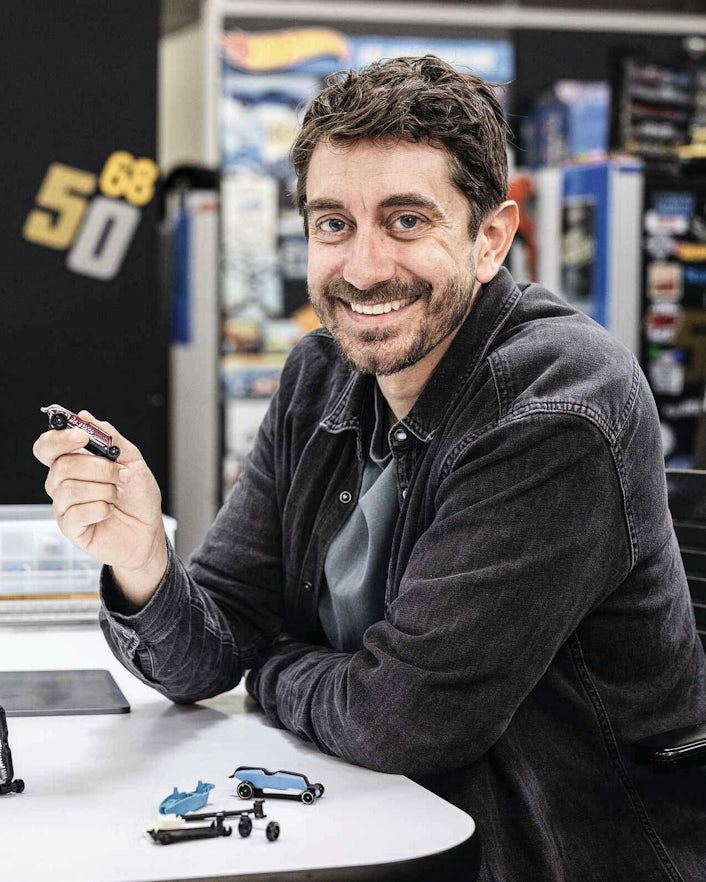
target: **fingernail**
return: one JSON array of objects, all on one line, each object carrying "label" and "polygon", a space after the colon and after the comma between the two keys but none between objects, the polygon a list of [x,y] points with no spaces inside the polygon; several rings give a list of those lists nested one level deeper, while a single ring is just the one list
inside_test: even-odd
[{"label": "fingernail", "polygon": [[127,468],[123,468],[119,470],[118,477],[119,482],[124,484],[128,482],[130,478],[130,473]]}]

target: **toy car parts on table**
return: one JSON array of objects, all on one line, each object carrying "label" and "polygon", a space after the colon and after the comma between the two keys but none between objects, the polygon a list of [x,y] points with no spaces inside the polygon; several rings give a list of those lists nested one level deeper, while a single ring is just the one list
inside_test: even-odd
[{"label": "toy car parts on table", "polygon": [[[155,842],[165,845],[183,841],[215,838],[221,836],[230,836],[233,829],[224,824],[225,818],[238,817],[238,833],[243,838],[247,838],[253,831],[253,822],[251,816],[259,820],[267,817],[263,808],[264,799],[254,801],[253,807],[234,810],[218,810],[185,814],[179,812],[176,818],[167,819],[147,832]],[[164,813],[162,807],[167,802],[170,809],[175,803],[174,796],[178,797],[178,801],[182,806],[188,804],[188,800],[196,794],[200,800],[203,793],[207,795],[213,785],[204,785],[201,790],[197,789],[193,794],[182,794],[175,788],[173,793],[160,804],[160,813]],[[268,823],[265,829],[265,834],[268,841],[272,842],[278,839],[280,834],[280,824],[273,820]],[[190,823],[210,820],[210,824],[191,827]]]},{"label": "toy car parts on table", "polygon": [[199,779],[196,789],[191,792],[181,792],[175,787],[171,794],[164,799],[160,804],[158,810],[160,814],[171,814],[182,815],[188,812],[196,811],[201,808],[207,803],[209,792],[214,788],[214,784],[206,783]]}]

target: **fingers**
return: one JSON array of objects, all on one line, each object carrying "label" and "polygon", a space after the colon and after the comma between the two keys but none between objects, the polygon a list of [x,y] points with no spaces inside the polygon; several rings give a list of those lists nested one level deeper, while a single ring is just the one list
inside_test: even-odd
[{"label": "fingers", "polygon": [[73,480],[62,481],[53,492],[46,491],[53,501],[54,514],[58,518],[63,517],[70,508],[95,503],[99,503],[109,507],[118,502],[119,490],[115,483],[101,483]]},{"label": "fingers", "polygon": [[102,457],[89,455],[81,451],[58,456],[52,463],[45,482],[45,489],[50,498],[55,499],[60,488],[66,493],[71,492],[78,492],[82,494],[96,492],[95,488],[107,485],[113,487],[120,483],[126,483],[121,475],[122,467],[117,463]]},{"label": "fingers", "polygon": [[36,458],[45,465],[49,467],[61,456],[79,451],[84,448],[89,438],[88,434],[80,429],[73,428],[66,430],[57,430],[51,429],[40,435],[33,445],[33,452]]},{"label": "fingers", "polygon": [[[87,432],[77,428],[71,428],[64,430],[57,430],[51,429],[44,433],[38,438],[33,446],[33,452],[36,458],[45,465],[49,467],[61,456],[78,451],[86,446],[90,437]],[[110,423],[97,419],[89,411],[83,410],[76,415],[82,419],[92,423],[112,436],[112,443],[120,448],[119,462],[126,464],[138,461],[142,459],[139,449],[126,438]]]}]

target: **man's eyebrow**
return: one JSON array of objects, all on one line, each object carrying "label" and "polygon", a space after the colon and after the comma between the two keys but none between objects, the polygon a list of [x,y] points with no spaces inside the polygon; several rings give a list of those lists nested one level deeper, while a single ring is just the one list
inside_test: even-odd
[{"label": "man's eyebrow", "polygon": [[437,203],[415,192],[393,194],[383,200],[380,204],[382,208],[407,207],[419,208],[439,213],[440,209]]},{"label": "man's eyebrow", "polygon": [[341,201],[330,199],[321,198],[317,199],[314,199],[305,203],[304,210],[308,213],[313,211],[332,210],[338,210],[343,209],[344,205]]},{"label": "man's eyebrow", "polygon": [[[440,208],[437,203],[415,192],[392,194],[384,199],[380,204],[381,208],[407,207],[424,209],[430,211],[439,212]],[[305,205],[305,212],[332,210],[339,210],[344,208],[344,204],[338,200],[321,198],[308,201]]]}]

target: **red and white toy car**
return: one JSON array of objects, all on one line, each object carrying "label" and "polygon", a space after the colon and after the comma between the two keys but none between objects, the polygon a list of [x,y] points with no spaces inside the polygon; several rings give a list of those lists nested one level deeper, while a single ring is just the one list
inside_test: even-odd
[{"label": "red and white toy car", "polygon": [[50,428],[61,430],[71,427],[82,429],[90,436],[85,448],[95,454],[111,459],[116,460],[120,453],[120,448],[112,444],[112,436],[92,423],[81,418],[69,410],[58,404],[53,404],[46,407],[40,408],[42,412],[47,414]]}]

